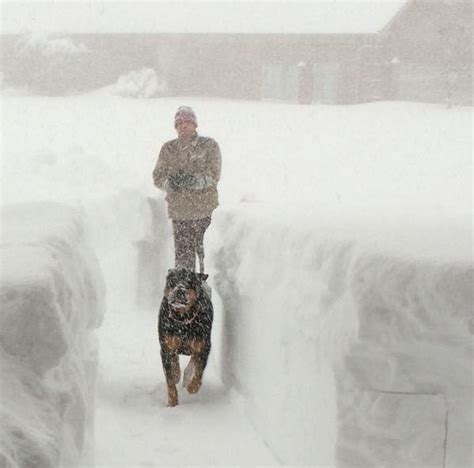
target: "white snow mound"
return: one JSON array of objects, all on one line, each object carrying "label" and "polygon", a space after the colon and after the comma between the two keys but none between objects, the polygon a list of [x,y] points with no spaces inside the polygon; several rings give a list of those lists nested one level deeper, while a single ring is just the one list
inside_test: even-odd
[{"label": "white snow mound", "polygon": [[5,206],[2,212],[0,302],[0,358],[2,397],[0,401],[0,465],[9,467],[40,466],[75,466],[89,454],[92,435],[94,383],[97,363],[97,344],[93,330],[102,323],[105,290],[97,260],[87,244],[85,233],[85,219],[79,210],[55,203],[30,203]]},{"label": "white snow mound", "polygon": [[220,247],[211,251],[214,285],[222,303],[222,340],[214,350],[222,358],[222,378],[247,396],[249,415],[264,440],[283,464],[330,466],[472,466],[472,367],[474,321],[472,317],[473,289],[472,263],[449,260],[437,261],[394,254],[393,249],[371,248],[349,236],[345,239],[321,228],[309,228],[302,223],[292,225],[278,218],[278,212],[269,215],[258,212],[253,218],[248,208],[239,212],[217,212],[207,243]]},{"label": "white snow mound", "polygon": [[120,77],[117,82],[112,88],[112,93],[123,97],[142,98],[150,98],[162,95],[166,93],[167,89],[166,83],[159,78],[155,70],[150,68],[142,68],[142,69],[129,72],[129,73]]}]

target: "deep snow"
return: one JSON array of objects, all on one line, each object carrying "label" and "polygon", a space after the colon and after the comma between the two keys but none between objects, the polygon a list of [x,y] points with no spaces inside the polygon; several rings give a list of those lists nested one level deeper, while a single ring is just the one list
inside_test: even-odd
[{"label": "deep snow", "polygon": [[259,203],[264,213],[274,205],[283,212],[288,223],[299,225],[302,217],[307,226],[326,229],[333,235],[352,237],[356,235],[363,242],[402,254],[461,260],[470,259],[472,118],[470,108],[447,109],[441,105],[406,103],[378,103],[356,106],[307,106],[215,100],[181,99],[137,100],[106,96],[99,92],[86,96],[66,98],[3,97],[3,148],[3,171],[23,183],[6,184],[2,193],[4,201],[28,199],[37,194],[45,198],[85,201],[116,192],[118,187],[157,195],[150,181],[149,168],[153,168],[161,143],[175,137],[172,120],[176,108],[184,101],[196,106],[201,134],[212,136],[220,143],[225,162],[220,190],[222,205],[229,208],[240,207],[242,201]]},{"label": "deep snow", "polygon": [[255,423],[259,433],[283,462],[300,465],[377,466],[470,466],[472,459],[472,333],[473,273],[471,263],[435,262],[420,258],[398,257],[368,248],[359,242],[327,237],[317,230],[284,226],[272,217],[247,211],[218,214],[209,241],[214,248],[212,265],[215,288],[223,300],[222,378],[248,396],[249,416]]},{"label": "deep snow", "polygon": [[[414,460],[419,464],[460,466],[473,460],[469,440],[472,436],[472,330],[471,187],[472,109],[408,103],[383,103],[346,107],[308,106],[198,99],[130,100],[99,92],[65,99],[4,95],[2,129],[2,202],[55,200],[85,209],[91,226],[90,240],[98,255],[108,288],[106,320],[99,331],[100,353],[96,427],[96,460],[100,465],[219,464],[347,464],[348,459],[375,466]],[[182,404],[176,411],[165,408],[166,396],[156,340],[156,313],[165,271],[171,264],[171,243],[162,196],[152,187],[151,172],[161,143],[173,137],[172,116],[180,104],[191,104],[198,115],[201,133],[218,139],[223,155],[223,177],[219,186],[222,201],[206,240],[208,269],[212,276],[217,315],[212,359],[201,393],[194,397],[182,395]],[[451,396],[449,444],[445,434],[446,395]],[[150,216],[148,197],[156,199],[154,220]],[[403,295],[407,286],[414,294]],[[417,413],[416,424],[409,417]]]},{"label": "deep snow", "polygon": [[1,215],[2,228],[0,250],[1,257],[0,298],[2,304],[0,318],[0,356],[1,376],[0,423],[0,464],[6,468],[38,466],[45,467],[76,465],[79,460],[90,461],[93,450],[94,406],[98,345],[95,330],[102,322],[104,310],[104,287],[98,263],[88,244],[83,213],[79,210],[57,203],[38,202],[29,204],[17,204],[2,208]]}]

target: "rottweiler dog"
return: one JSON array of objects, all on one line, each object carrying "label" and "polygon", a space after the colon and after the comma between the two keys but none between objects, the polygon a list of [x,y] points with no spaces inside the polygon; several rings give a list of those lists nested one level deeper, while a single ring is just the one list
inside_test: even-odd
[{"label": "rottweiler dog", "polygon": [[165,288],[158,319],[158,332],[162,362],[168,390],[168,406],[178,406],[178,394],[176,386],[180,380],[181,376],[179,361],[179,354],[191,356],[189,363],[184,373],[184,384],[191,395],[199,390],[211,347],[211,334],[213,319],[213,308],[207,284],[202,284],[208,278],[207,274],[197,273],[184,269],[170,269],[167,275]]}]

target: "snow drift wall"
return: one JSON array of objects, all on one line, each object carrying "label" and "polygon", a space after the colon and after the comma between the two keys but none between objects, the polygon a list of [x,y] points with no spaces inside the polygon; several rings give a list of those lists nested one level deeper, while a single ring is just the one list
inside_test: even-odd
[{"label": "snow drift wall", "polygon": [[438,262],[361,249],[356,241],[343,241],[304,224],[297,228],[264,216],[254,218],[243,212],[218,212],[205,243],[216,246],[211,257],[216,301],[222,300],[222,342],[217,344],[222,358],[222,376],[227,383],[238,388],[248,401],[250,415],[257,429],[282,464],[297,465],[399,467],[414,466],[463,467],[472,465],[472,336],[474,325],[472,316],[473,288],[472,265],[455,262]]},{"label": "snow drift wall", "polygon": [[5,206],[2,213],[0,302],[0,364],[1,368],[0,405],[0,465],[8,467],[36,467],[77,466],[80,461],[87,460],[93,435],[94,388],[97,359],[97,344],[93,330],[101,324],[103,313],[104,286],[98,264],[86,241],[84,220],[80,211],[63,205],[50,203]]}]

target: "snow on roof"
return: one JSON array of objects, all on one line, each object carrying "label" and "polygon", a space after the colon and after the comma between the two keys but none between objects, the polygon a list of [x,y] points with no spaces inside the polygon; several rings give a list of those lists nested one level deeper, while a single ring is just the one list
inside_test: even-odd
[{"label": "snow on roof", "polygon": [[301,1],[193,1],[189,0],[176,2],[163,1],[147,2],[113,2],[109,1],[89,2],[2,2],[2,33],[17,33],[29,31],[38,31],[60,33],[258,33],[327,33],[372,33],[380,31],[408,0],[323,0]]}]

